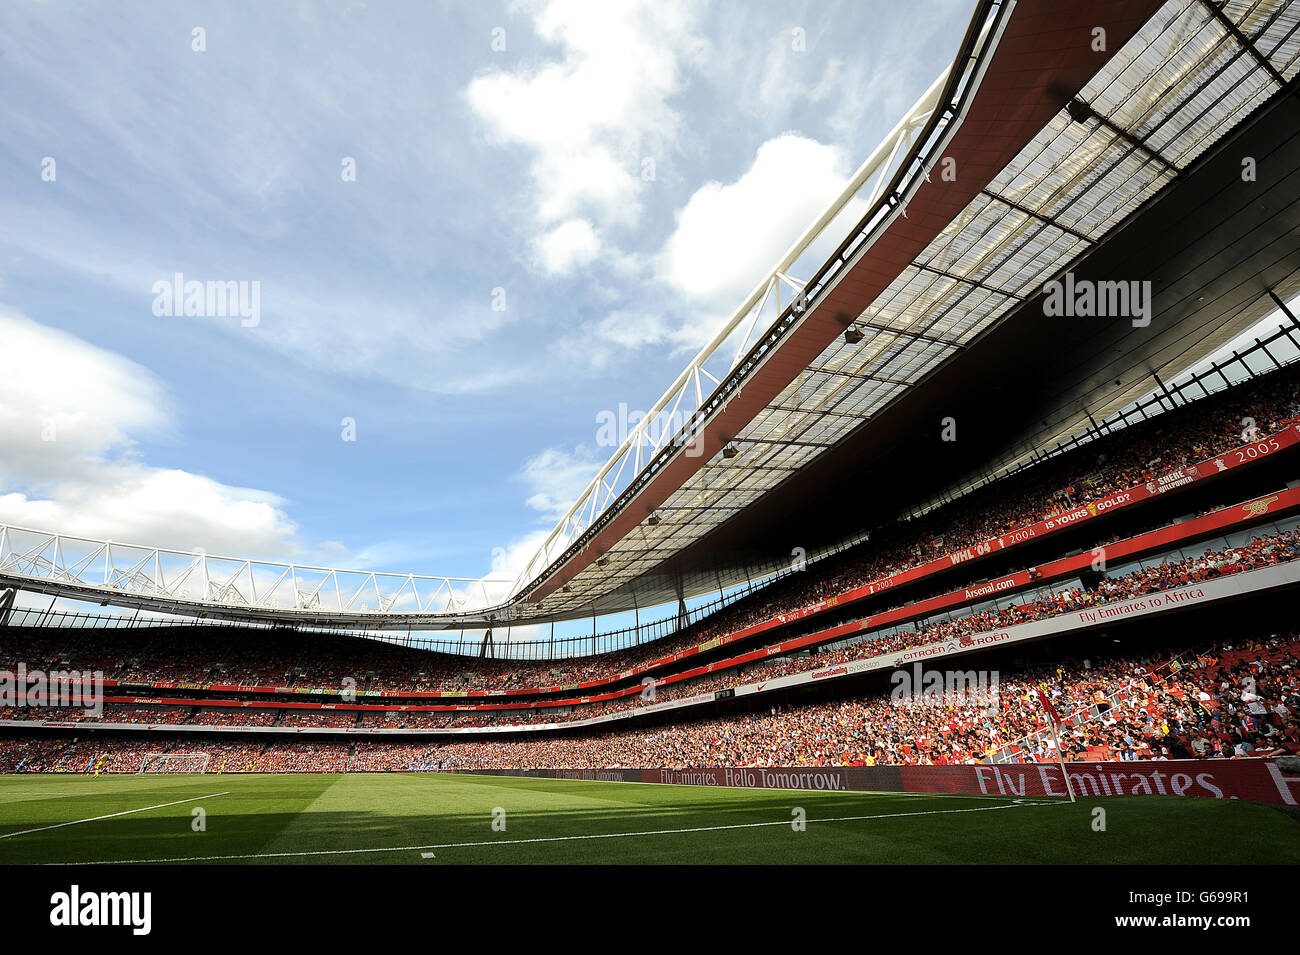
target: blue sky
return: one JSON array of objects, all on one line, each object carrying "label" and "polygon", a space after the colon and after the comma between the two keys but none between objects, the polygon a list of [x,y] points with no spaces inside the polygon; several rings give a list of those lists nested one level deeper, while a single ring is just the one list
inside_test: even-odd
[{"label": "blue sky", "polygon": [[[73,534],[220,553],[396,571],[477,576],[518,564],[609,453],[595,444],[597,415],[606,409],[647,407],[952,57],[971,12],[969,2],[808,2],[262,3],[8,1],[0,12],[0,351],[10,372],[0,384],[0,520]],[[254,328],[231,316],[155,315],[153,286],[179,271],[189,280],[259,283],[261,312]],[[356,441],[342,441],[344,418],[354,420]]]}]

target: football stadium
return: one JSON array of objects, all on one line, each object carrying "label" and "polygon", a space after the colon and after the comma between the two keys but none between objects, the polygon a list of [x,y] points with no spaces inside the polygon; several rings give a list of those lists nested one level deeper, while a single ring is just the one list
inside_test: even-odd
[{"label": "football stadium", "polygon": [[[454,527],[515,522],[478,462],[534,454],[574,398],[564,387],[587,374],[577,356],[505,411],[450,392],[393,412],[420,459],[373,452],[353,471],[311,444],[312,424],[281,434],[283,452],[224,471],[199,449],[130,444],[116,468],[144,456],[220,477],[236,489],[276,484],[284,496],[228,507],[215,491],[151,526],[57,496],[108,454],[109,439],[29,480],[18,461],[53,417],[15,399],[26,377],[93,421],[113,399],[77,381],[80,351],[24,352],[37,333],[16,324],[4,351],[16,383],[0,387],[0,582],[0,863],[83,867],[82,886],[120,866],[603,864],[1136,865],[1257,867],[1300,862],[1300,2],[1292,0],[937,0],[926,34],[941,72],[848,90],[854,51],[906,45],[919,9],[765,11],[818,87],[801,87],[786,66],[728,60],[704,7],[524,5],[500,29],[467,9],[436,14],[494,57],[454,108],[485,117],[494,95],[526,115],[537,93],[561,104],[514,137],[484,132],[478,150],[536,150],[505,203],[517,203],[529,174],[548,203],[595,189],[605,149],[578,114],[601,104],[562,98],[590,69],[651,83],[641,44],[697,30],[708,42],[677,59],[669,104],[705,60],[762,84],[711,119],[737,145],[764,108],[832,112],[857,95],[874,135],[797,217],[723,205],[737,243],[787,251],[742,274],[745,289],[714,312],[682,297],[703,331],[685,350],[635,301],[598,324],[568,314],[590,367],[616,370],[577,419],[596,448],[534,526],[499,532],[519,546],[505,560],[443,560],[355,546],[383,519],[415,537],[451,540]],[[280,419],[226,380],[224,404],[182,381],[276,324],[275,270],[222,273],[186,245],[149,294],[157,336],[225,322],[221,340],[169,341],[177,402],[251,443]],[[91,116],[80,119],[96,133],[18,200],[113,290],[135,240],[93,144],[128,135]],[[511,310],[574,293],[636,299],[636,268],[687,268],[689,260],[610,253],[616,229],[592,213],[593,234],[572,218],[534,243],[550,284],[491,289]],[[643,230],[684,228],[736,178],[711,139],[687,148],[706,182],[686,205],[670,198],[671,149],[630,169]],[[553,372],[559,345],[477,316],[503,366],[455,368],[474,384]],[[357,306],[366,337],[332,343],[341,363],[422,349],[392,317],[381,276]],[[244,518],[326,495],[322,533],[346,550],[275,548]],[[66,37],[35,10],[10,10],[3,69],[19,75]],[[328,171],[349,189],[406,167],[381,147],[327,147]],[[43,257],[33,248],[5,257],[3,296],[37,317]],[[214,14],[207,29],[184,24],[180,51],[211,69],[233,27]],[[506,254],[507,237],[450,214],[439,227],[478,258]],[[517,51],[529,18],[542,41],[591,49],[570,73]],[[410,182],[390,207],[350,210],[400,232],[429,208]],[[77,232],[72,207],[103,202],[119,257]],[[354,23],[347,56],[425,71]],[[167,56],[150,54],[149,110],[187,89]],[[363,116],[378,93],[322,91],[309,108]],[[116,56],[147,56],[127,42],[103,52],[103,88],[77,94],[107,110]],[[241,226],[260,240],[281,228],[275,188]],[[470,440],[434,436],[432,406],[474,417]],[[270,106],[232,139],[243,149],[294,117]],[[349,410],[336,377],[314,397],[328,430]],[[35,136],[45,87],[22,102],[11,130]],[[349,255],[316,264],[321,275],[371,267],[362,238]],[[179,174],[189,195],[222,196],[201,163]],[[742,254],[721,239],[676,251],[725,263]],[[235,98],[245,81],[222,65],[210,80]],[[817,173],[811,152],[792,165],[788,187]],[[836,16],[879,18],[873,41]],[[1106,916],[1158,911],[1117,896]],[[250,20],[272,49],[296,36]],[[343,417],[342,448],[374,419]],[[324,237],[337,226],[332,209],[306,228]],[[1178,888],[1234,889],[1231,875]],[[778,183],[756,186],[778,208]]]}]

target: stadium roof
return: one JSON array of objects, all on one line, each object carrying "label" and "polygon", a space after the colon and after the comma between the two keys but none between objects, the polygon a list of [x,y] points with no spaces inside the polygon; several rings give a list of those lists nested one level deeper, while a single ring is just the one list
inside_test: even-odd
[{"label": "stadium roof", "polygon": [[[1011,413],[1015,431],[987,435],[981,452],[1015,459],[1043,440],[1077,431],[1089,410],[1127,403],[1155,367],[1187,366],[1217,347],[1255,314],[1261,288],[1286,288],[1295,272],[1294,250],[1247,238],[1257,230],[1274,239],[1294,235],[1285,210],[1235,202],[1232,221],[1243,250],[1235,261],[1216,261],[1193,241],[1215,233],[1215,222],[1202,220],[1188,242],[1135,261],[1131,246],[1156,196],[1199,209],[1232,202],[1227,189],[1205,184],[1206,155],[1247,117],[1278,108],[1300,65],[1297,12],[1288,0],[1210,4],[1195,0],[1100,0],[1065,5],[1047,0],[980,2],[955,62],[868,159],[843,194],[792,248],[615,453],[515,582],[481,583],[473,612],[465,599],[469,581],[366,574],[230,560],[213,574],[209,559],[167,554],[176,572],[163,573],[163,551],[81,541],[79,558],[8,528],[0,536],[0,578],[28,589],[210,616],[398,627],[460,626],[492,604],[500,617],[551,619],[648,606],[744,580],[743,561],[721,559],[724,552],[789,552],[789,523],[762,541],[764,521],[807,510],[809,490],[837,488],[818,508],[834,517],[842,499],[866,514],[850,463],[899,451],[898,435],[943,405],[943,395],[971,391],[972,355],[1005,364],[971,398],[1045,407],[1045,415]],[[1143,278],[1162,267],[1181,280],[1196,270],[1241,292],[1222,308],[1171,307],[1168,291],[1149,330],[1118,324],[1049,330],[1038,299],[1045,281],[1090,264],[1098,278]],[[1254,129],[1261,159],[1276,152],[1284,168],[1262,170],[1259,181],[1291,189],[1294,130],[1274,122]],[[1079,338],[1045,385],[1019,392],[1017,358],[1043,362],[1042,347]],[[1239,279],[1248,246],[1273,263],[1253,300]],[[1133,359],[1112,379],[1116,348]],[[177,577],[199,584],[197,597],[181,592]],[[1113,251],[1127,236],[1131,251],[1118,259]],[[1238,157],[1229,180],[1241,182]]]},{"label": "stadium roof", "polygon": [[[853,235],[851,254],[833,258],[808,287],[819,290],[806,315],[789,315],[790,328],[757,346],[753,371],[742,365],[718,387],[724,410],[701,429],[704,453],[693,462],[683,453],[621,495],[559,559],[546,550],[526,576],[548,564],[551,570],[524,591],[551,612],[594,605],[608,611],[734,583],[736,563],[726,568],[714,552],[709,569],[692,577],[681,561],[653,587],[624,586],[624,599],[598,600],[621,585],[633,585],[819,458],[961,354],[1005,317],[1038,297],[1044,283],[1099,245],[1129,216],[1174,182],[1228,131],[1281,90],[1298,69],[1295,12],[1284,3],[1228,4],[1224,11],[1190,0],[1162,4],[1036,4],[982,10],[992,28],[966,45],[942,97],[947,112],[931,114],[933,140],[920,137],[914,160],[904,165],[881,213]],[[1181,349],[1174,359],[1190,365],[1241,330],[1241,313]],[[613,496],[613,489],[593,486],[570,514],[580,522],[586,505]],[[1177,322],[1162,322],[1130,349],[1169,334],[1182,338]],[[1109,51],[1124,43],[1113,57],[1100,55],[1092,43],[1100,24]],[[1130,266],[1107,277],[1146,277]],[[1085,369],[1089,356],[1070,352],[1070,363]],[[939,419],[908,415],[904,428]],[[842,334],[851,323],[863,337],[850,342]],[[1079,428],[1078,413],[1055,429]],[[1130,340],[1140,330],[1111,325]],[[562,522],[555,539],[576,536]],[[1125,403],[1133,395],[1118,394],[1108,404]]]}]

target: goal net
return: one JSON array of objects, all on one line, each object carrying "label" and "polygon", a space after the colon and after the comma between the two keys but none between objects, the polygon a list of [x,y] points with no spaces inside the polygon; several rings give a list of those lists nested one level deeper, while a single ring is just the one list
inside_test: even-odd
[{"label": "goal net", "polygon": [[139,774],[201,774],[207,771],[210,760],[210,754],[203,752],[184,753],[152,754],[144,758],[138,771]]}]

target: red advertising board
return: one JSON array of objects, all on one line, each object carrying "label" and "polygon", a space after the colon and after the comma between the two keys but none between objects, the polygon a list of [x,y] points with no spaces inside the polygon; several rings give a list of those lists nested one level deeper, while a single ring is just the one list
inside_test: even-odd
[{"label": "red advertising board", "polygon": [[[1111,796],[1156,795],[1248,800],[1289,805],[1300,804],[1300,774],[1285,773],[1273,759],[1169,760],[1066,763],[1066,770],[1076,798],[1097,798]],[[1060,767],[1056,762],[966,766],[902,766],[903,791],[997,796],[1067,798]]]},{"label": "red advertising board", "polygon": [[[486,774],[669,784],[820,791],[857,791],[950,794],[1016,798],[1068,799],[1058,763],[1030,763],[993,765],[794,767],[704,767],[689,769],[485,770]],[[1300,805],[1300,773],[1287,772],[1273,759],[1248,758],[1208,760],[1168,760],[1066,763],[1066,769],[1077,798],[1147,795],[1246,800],[1289,806]]]}]

